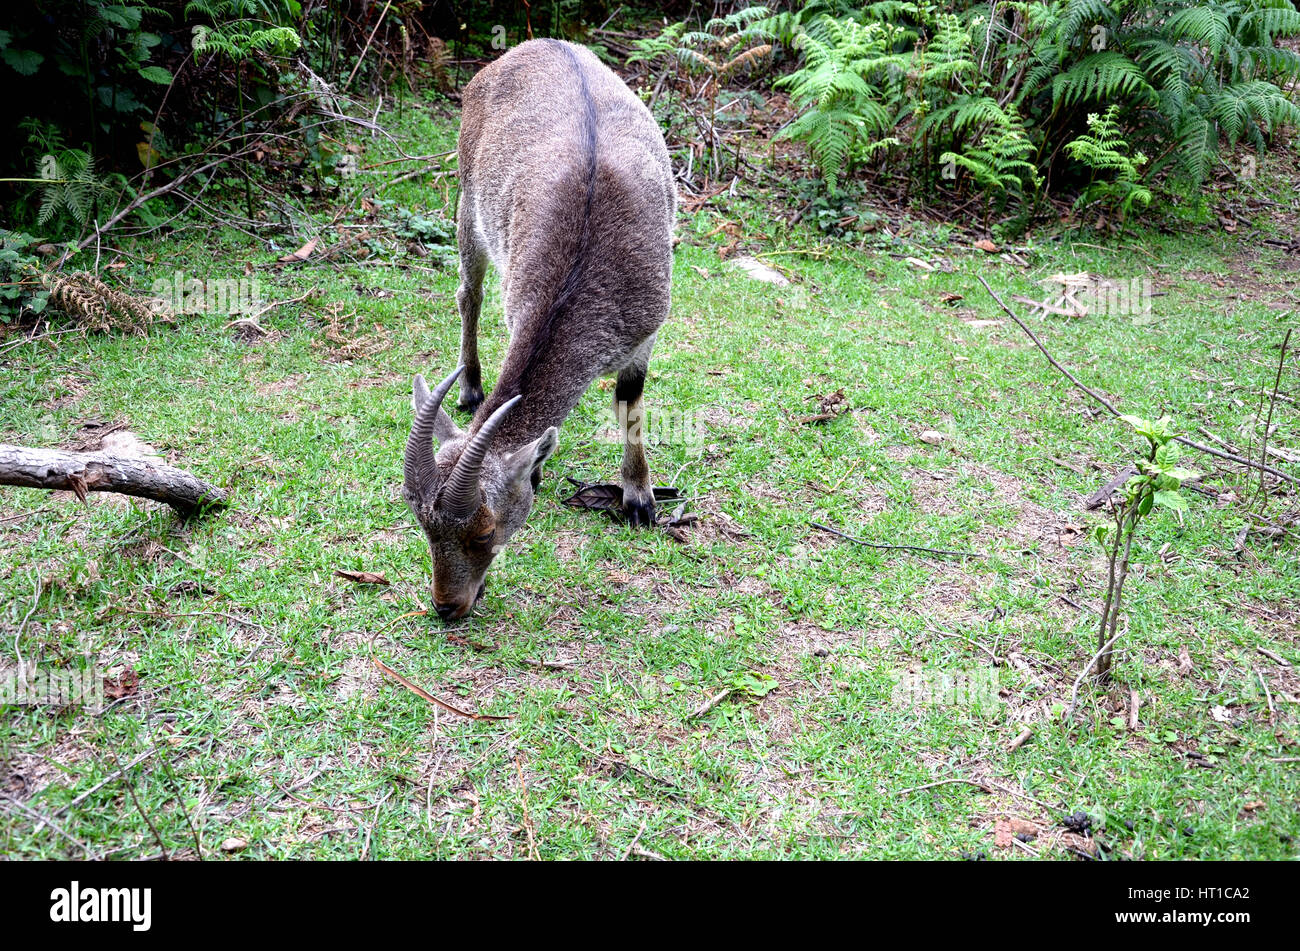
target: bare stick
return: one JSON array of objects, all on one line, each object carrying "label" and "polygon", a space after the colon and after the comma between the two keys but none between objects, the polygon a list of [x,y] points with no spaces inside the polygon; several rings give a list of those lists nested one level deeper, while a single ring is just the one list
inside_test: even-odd
[{"label": "bare stick", "polygon": [[106,785],[122,775],[124,771],[132,768],[157,752],[158,748],[156,746],[111,773],[101,781],[52,813],[50,817],[43,817],[33,831],[38,832],[55,817],[75,807]]},{"label": "bare stick", "polygon": [[34,810],[30,809],[18,800],[11,797],[5,797],[12,803],[31,818],[39,820],[42,826],[47,825],[56,832],[82,850],[89,859],[95,859],[96,857],[89,847],[71,835],[59,825]]},{"label": "bare stick", "polygon": [[14,638],[14,651],[18,665],[17,670],[18,683],[20,687],[25,687],[27,682],[26,678],[27,670],[21,651],[21,639],[28,623],[37,610],[43,589],[43,579],[37,571],[32,604],[19,626]]},{"label": "bare stick", "polygon": [[[977,278],[997,303],[1030,338],[1051,365],[1063,375],[1077,388],[1092,398],[1113,416],[1119,418],[1122,414],[1107,400],[1097,392],[1084,384],[1072,373],[1055,359],[1035,334],[1014,311],[1009,308],[1002,299],[989,285],[982,276],[977,274]],[[1227,452],[1220,451],[1180,436],[1175,436],[1174,440],[1197,451],[1263,472],[1300,486],[1300,479],[1266,464]]]},{"label": "bare stick", "polygon": [[1264,690],[1269,713],[1268,718],[1269,725],[1274,725],[1276,722],[1276,715],[1273,701],[1270,689],[1266,680],[1257,668],[1254,672]]},{"label": "bare stick", "polygon": [[951,778],[933,782],[918,786],[906,788],[898,791],[896,795],[904,795],[908,793],[915,792],[950,784],[965,784],[979,789],[985,792],[991,792],[992,788],[983,782],[962,778]]},{"label": "bare stick", "polygon": [[[154,822],[142,807],[135,790],[134,785],[127,777],[125,768],[119,768],[119,776],[137,810],[151,832],[164,860],[168,861],[170,857],[167,849]],[[118,762],[116,755],[110,748],[109,752],[113,757],[114,761]]]},{"label": "bare stick", "polygon": [[960,557],[984,558],[984,555],[974,552],[937,549],[918,546],[893,545],[870,542],[816,522],[809,522],[811,526],[817,529],[867,547],[888,550],[899,550]]},{"label": "bare stick", "polygon": [[1262,647],[1256,646],[1256,651],[1284,667],[1290,667],[1291,663],[1277,653]]},{"label": "bare stick", "polygon": [[[1292,328],[1288,328],[1283,338],[1275,380],[1261,441],[1261,451],[1260,455],[1261,463],[1266,463],[1268,454],[1268,442],[1271,425],[1283,371],[1288,347],[1292,332]],[[1261,472],[1257,498],[1264,502],[1266,492],[1265,475]]]},{"label": "bare stick", "polygon": [[166,502],[184,518],[195,514],[203,509],[221,509],[227,504],[227,497],[224,491],[182,469],[146,457],[116,455],[100,452],[83,453],[44,449],[30,449],[0,443],[0,484],[51,490],[71,490],[83,500],[88,491],[114,492]]},{"label": "bare stick", "polygon": [[[154,198],[173,191],[194,176],[253,151],[251,146],[227,156],[222,156],[203,165],[182,172],[173,179],[143,195],[138,196],[124,206],[101,225],[97,224],[94,232],[78,243],[76,249],[81,250],[99,241],[100,236],[137,209]],[[62,265],[74,252],[68,251],[60,258],[58,266]]]},{"label": "bare stick", "polygon": [[462,710],[436,698],[386,665],[376,657],[372,660],[377,669],[391,677],[408,690],[413,693],[438,707],[459,715],[476,720],[503,720],[509,717],[484,714]]},{"label": "bare stick", "polygon": [[621,861],[626,861],[637,847],[643,834],[646,830],[648,819],[643,819],[639,829],[635,836],[623,854]]},{"label": "bare stick", "polygon": [[369,36],[365,45],[357,61],[347,79],[343,84],[342,88],[347,89],[350,85],[356,74],[361,64],[364,60],[370,48],[374,38],[383,22],[392,4],[392,0],[388,0],[375,25]]},{"label": "bare stick", "polygon": [[1101,658],[1118,639],[1122,632],[1116,632],[1093,656],[1087,665],[1075,680],[1072,690],[1070,706],[1066,716],[1067,721],[1072,721],[1077,705],[1077,697],[1080,686],[1088,674]]},{"label": "bare stick", "polygon": [[536,861],[540,859],[535,840],[535,832],[529,809],[527,784],[522,769],[522,757],[517,754],[515,762],[520,785],[524,824],[527,837],[529,859]]},{"label": "bare stick", "polygon": [[734,688],[727,688],[711,697],[697,708],[689,715],[688,719],[696,719],[703,716],[712,710],[734,693]]},{"label": "bare stick", "polygon": [[436,159],[443,159],[456,154],[456,150],[451,150],[440,153],[420,156],[410,156],[382,161],[363,166],[362,170],[368,170],[387,165],[411,161],[430,162]]},{"label": "bare stick", "polygon": [[1029,727],[1025,727],[1019,735],[1007,744],[1006,748],[1008,752],[1014,751],[1022,746],[1033,738],[1033,730]]}]

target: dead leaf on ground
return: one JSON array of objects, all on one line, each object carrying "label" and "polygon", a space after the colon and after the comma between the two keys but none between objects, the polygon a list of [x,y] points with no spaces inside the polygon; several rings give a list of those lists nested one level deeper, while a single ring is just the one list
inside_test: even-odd
[{"label": "dead leaf on ground", "polygon": [[383,574],[367,571],[359,571],[336,569],[334,575],[359,584],[386,585],[391,584]]},{"label": "dead leaf on ground", "polygon": [[140,678],[139,674],[133,668],[127,667],[117,679],[106,679],[104,686],[104,694],[107,699],[117,700],[132,696],[138,693]]},{"label": "dead leaf on ground", "polygon": [[68,472],[67,479],[70,488],[82,503],[86,503],[88,487],[86,481],[80,473],[76,472]]},{"label": "dead leaf on ground", "polygon": [[1015,838],[1020,837],[1022,841],[1037,837],[1041,830],[1037,824],[1029,820],[1013,817],[1009,818],[999,818],[995,820],[995,848],[1011,848]]},{"label": "dead leaf on ground", "polygon": [[[621,485],[612,483],[584,483],[566,475],[566,480],[577,488],[574,494],[562,500],[562,504],[579,509],[605,511],[617,522],[624,522],[622,506],[623,490]],[[685,512],[684,501],[668,516],[657,513],[656,526],[678,542],[686,543],[690,540],[681,528],[699,520],[696,515]],[[681,494],[675,487],[653,486],[653,494],[656,504],[681,500]]]},{"label": "dead leaf on ground", "polygon": [[[614,483],[584,483],[566,475],[566,480],[577,488],[574,494],[562,500],[562,504],[572,507],[582,509],[606,511],[613,513],[617,519],[621,514],[623,491],[622,486]],[[654,486],[653,491],[655,503],[678,500],[681,496],[678,490],[672,487]]]},{"label": "dead leaf on ground", "polygon": [[216,593],[214,589],[208,586],[192,580],[185,580],[175,584],[169,588],[169,593],[175,596],[185,595],[202,596],[209,596]]},{"label": "dead leaf on ground", "polygon": [[1080,539],[1085,537],[1087,533],[1087,527],[1081,524],[1067,523],[1061,527],[1059,534],[1059,540],[1062,545],[1069,545],[1073,544]]},{"label": "dead leaf on ground", "polygon": [[319,238],[312,238],[295,251],[280,258],[278,263],[295,263],[305,261],[315,250],[319,243]]},{"label": "dead leaf on ground", "polygon": [[923,442],[930,445],[939,445],[949,438],[946,434],[933,430],[926,430],[919,434],[918,438]]},{"label": "dead leaf on ground", "polygon": [[686,505],[684,501],[674,509],[672,513],[665,517],[661,517],[657,520],[659,525],[666,528],[674,528],[687,526],[699,521],[699,516],[686,511]]},{"label": "dead leaf on ground", "polygon": [[982,239],[974,243],[974,248],[984,251],[987,253],[997,253],[998,248],[990,239]]},{"label": "dead leaf on ground", "polygon": [[1065,832],[1060,834],[1060,841],[1062,845],[1077,852],[1082,853],[1091,858],[1095,858],[1097,853],[1097,845],[1094,839],[1072,832]]}]

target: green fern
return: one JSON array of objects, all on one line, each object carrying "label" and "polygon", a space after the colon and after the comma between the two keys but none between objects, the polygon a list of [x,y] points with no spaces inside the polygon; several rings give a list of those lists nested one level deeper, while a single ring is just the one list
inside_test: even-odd
[{"label": "green fern", "polygon": [[1090,114],[1087,119],[1089,131],[1066,144],[1065,150],[1068,155],[1091,170],[1094,179],[1079,196],[1075,207],[1098,205],[1117,207],[1121,221],[1135,209],[1148,207],[1153,194],[1141,181],[1140,166],[1146,164],[1146,156],[1139,152],[1130,154],[1130,147],[1121,134],[1118,122],[1118,107],[1112,106],[1103,114]]},{"label": "green fern", "polygon": [[[982,127],[979,135],[961,151],[946,151],[940,157],[941,163],[950,163],[967,171],[979,186],[994,192],[1020,192],[1026,184],[1036,188],[1039,183],[1037,168],[1030,160],[1035,152],[1034,144],[1027,134],[1022,119],[1012,111],[1004,111],[991,99],[986,98],[966,104],[967,127],[979,123]],[[954,105],[954,115],[961,115],[963,110],[961,103]]]},{"label": "green fern", "polygon": [[191,0],[184,9],[187,20],[200,16],[212,21],[213,27],[201,26],[193,28],[192,49],[196,59],[204,53],[213,52],[239,62],[256,52],[280,56],[288,55],[302,46],[301,38],[296,30],[279,21],[298,4],[279,4],[264,0]]},{"label": "green fern", "polygon": [[893,118],[884,103],[890,68],[903,68],[905,59],[890,52],[891,32],[877,23],[865,26],[850,19],[840,20],[823,14],[816,31],[801,32],[795,44],[804,52],[805,64],[801,69],[777,81],[777,87],[787,87],[795,104],[806,111],[780,134],[781,138],[805,141],[825,179],[832,185],[855,158],[863,158],[879,149],[876,140],[893,127]]},{"label": "green fern", "polygon": [[[889,0],[857,8],[827,0],[815,0],[801,9],[762,21],[804,56],[800,69],[779,82],[803,112],[781,135],[804,141],[829,184],[868,158],[906,159],[911,180],[933,181],[939,166],[962,168],[976,186],[1009,202],[1035,188],[1058,155],[1075,156],[1094,175],[1084,192],[1085,204],[1111,200],[1121,215],[1146,208],[1156,185],[1166,189],[1200,187],[1225,147],[1241,143],[1263,151],[1282,126],[1300,127],[1300,51],[1280,41],[1300,36],[1300,13],[1290,0],[1007,0],[956,5]],[[1100,114],[1082,130],[1082,112]],[[1147,165],[1134,160],[1144,152],[1157,157]]]},{"label": "green fern", "polygon": [[1150,84],[1143,69],[1120,51],[1104,50],[1085,57],[1068,71],[1056,77],[1053,82],[1053,96],[1058,105],[1072,106],[1088,102],[1106,102],[1121,98],[1127,101],[1143,101],[1155,98],[1155,91]]},{"label": "green fern", "polygon": [[107,185],[96,173],[94,157],[80,149],[66,149],[42,158],[37,179],[33,180],[41,194],[41,203],[37,218],[38,226],[46,227],[61,213],[66,214],[79,229],[88,224],[98,201]]}]

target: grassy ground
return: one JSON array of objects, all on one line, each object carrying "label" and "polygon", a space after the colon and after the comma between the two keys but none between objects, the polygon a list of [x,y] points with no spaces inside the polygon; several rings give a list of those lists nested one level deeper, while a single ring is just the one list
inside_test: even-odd
[{"label": "grassy ground", "polygon": [[[1083,531],[1103,518],[1080,503],[1133,455],[1137,443],[1055,374],[976,283],[980,273],[1003,295],[1044,296],[1036,281],[1061,271],[1153,280],[1155,323],[1115,315],[1032,320],[1050,349],[1129,413],[1172,413],[1184,432],[1200,426],[1243,446],[1297,296],[1297,270],[1276,252],[1223,233],[1037,239],[1013,261],[926,234],[864,250],[786,232],[760,202],[742,198],[682,215],[672,316],[662,333],[646,391],[651,412],[700,425],[701,439],[651,447],[655,482],[681,487],[699,517],[682,542],[561,506],[566,476],[605,480],[617,473],[618,447],[597,438],[610,394],[594,386],[568,423],[527,527],[497,562],[476,615],[451,629],[412,613],[426,608],[430,555],[398,493],[412,373],[439,376],[456,364],[455,273],[385,244],[374,262],[266,266],[300,242],[271,250],[232,230],[193,229],[129,245],[115,276],[146,290],[160,276],[238,277],[253,267],[268,303],[318,288],[319,296],[260,316],[265,335],[228,325],[229,315],[188,316],[145,337],[57,336],[0,356],[0,441],[82,447],[115,424],[234,494],[229,512],[188,526],[153,504],[12,489],[0,492],[0,674],[12,676],[16,653],[50,670],[97,661],[121,696],[103,713],[7,706],[0,717],[0,852],[14,856],[388,858],[1058,857],[1083,852],[1114,858],[1285,858],[1300,849],[1297,676],[1300,659],[1297,549],[1255,540],[1235,555],[1242,478],[1214,474],[1184,520],[1153,515],[1136,553],[1117,683],[1108,693],[1088,689],[1073,726],[1059,715],[1092,646],[1105,564]],[[756,282],[719,257],[723,222],[797,281],[788,288]],[[471,721],[444,713],[380,675],[375,657],[447,701],[508,719]],[[811,519],[870,540],[980,552],[980,560],[867,549],[810,528]],[[448,147],[455,121],[407,121],[404,145],[414,153]],[[938,673],[983,690],[914,702],[897,687]],[[411,181],[386,195],[409,210],[438,214],[449,193]],[[499,365],[505,331],[495,289],[484,314],[485,368]],[[1279,402],[1274,445],[1300,447],[1295,403]],[[359,586],[334,575],[336,568],[383,572],[392,586]],[[823,422],[803,422],[840,389],[849,411]],[[1094,839],[1067,831],[1061,820],[1082,810],[1094,820]],[[369,140],[368,160],[395,156]]]}]

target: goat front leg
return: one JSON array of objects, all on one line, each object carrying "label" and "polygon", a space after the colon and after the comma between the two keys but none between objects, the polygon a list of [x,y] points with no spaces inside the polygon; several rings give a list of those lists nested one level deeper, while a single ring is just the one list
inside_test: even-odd
[{"label": "goat front leg", "polygon": [[656,521],[655,506],[648,465],[644,451],[645,433],[643,390],[646,371],[645,364],[629,367],[619,372],[615,386],[614,409],[622,432],[624,449],[621,471],[623,494],[622,510],[628,523],[635,527],[653,526]]},{"label": "goat front leg", "polygon": [[484,399],[482,384],[477,335],[483,295],[482,289],[488,258],[486,251],[473,229],[463,201],[459,214],[458,243],[460,262],[459,270],[460,282],[456,296],[457,305],[461,321],[461,337],[460,362],[465,368],[460,380],[460,394],[458,409],[473,411]]}]

